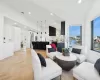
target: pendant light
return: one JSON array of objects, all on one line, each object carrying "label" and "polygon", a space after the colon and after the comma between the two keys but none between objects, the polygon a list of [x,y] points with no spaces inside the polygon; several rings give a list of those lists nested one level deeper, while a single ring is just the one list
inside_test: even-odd
[{"label": "pendant light", "polygon": [[37,35],[38,33],[38,20],[37,22]]},{"label": "pendant light", "polygon": [[78,0],[78,4],[81,4],[82,2],[82,0]]},{"label": "pendant light", "polygon": [[42,33],[42,20],[41,22],[41,35]]},{"label": "pendant light", "polygon": [[46,33],[46,19],[45,21],[45,35]]}]

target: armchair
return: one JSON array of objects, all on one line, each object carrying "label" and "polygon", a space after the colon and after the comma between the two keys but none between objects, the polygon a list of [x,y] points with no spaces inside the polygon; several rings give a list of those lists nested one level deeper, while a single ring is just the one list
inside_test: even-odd
[{"label": "armchair", "polygon": [[86,54],[85,50],[83,46],[75,46],[71,47],[74,48],[81,49],[81,53],[79,54],[78,54],[71,52],[73,54],[77,57],[77,62],[80,63],[84,62],[86,59]]},{"label": "armchair", "polygon": [[94,67],[94,65],[96,61],[96,60],[100,58],[100,54],[96,53],[98,52],[89,51],[88,55],[87,56],[87,62],[84,62],[82,63],[77,67],[73,69],[73,77],[77,78],[75,79],[78,80],[100,80],[100,75],[99,75]]},{"label": "armchair", "polygon": [[32,58],[32,63],[34,74],[34,80],[50,80],[61,75],[62,74],[62,70],[61,67],[58,66],[55,62],[48,58],[45,59],[46,61],[47,66],[45,67],[41,66],[41,65],[38,55],[37,57],[37,53],[33,50],[31,50]]}]

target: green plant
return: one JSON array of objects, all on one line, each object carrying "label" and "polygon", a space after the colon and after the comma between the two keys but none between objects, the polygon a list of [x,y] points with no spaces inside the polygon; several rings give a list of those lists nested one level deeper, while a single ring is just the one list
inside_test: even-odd
[{"label": "green plant", "polygon": [[23,40],[21,43],[21,48],[23,48]]},{"label": "green plant", "polygon": [[70,55],[69,48],[64,48],[64,56],[69,56]]}]

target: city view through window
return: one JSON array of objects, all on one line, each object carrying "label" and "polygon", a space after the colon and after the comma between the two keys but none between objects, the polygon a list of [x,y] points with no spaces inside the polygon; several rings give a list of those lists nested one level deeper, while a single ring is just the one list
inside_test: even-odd
[{"label": "city view through window", "polygon": [[75,45],[81,45],[82,44],[82,40],[81,36],[82,38],[81,33],[82,33],[81,26],[70,26],[69,29],[69,43],[70,47],[74,46]]},{"label": "city view through window", "polygon": [[92,29],[93,28],[92,30],[94,31],[91,31],[93,35],[92,34],[93,40],[92,39],[93,43],[92,41],[93,46],[93,50],[99,51],[100,53],[100,17],[99,17],[94,20],[93,21]]}]

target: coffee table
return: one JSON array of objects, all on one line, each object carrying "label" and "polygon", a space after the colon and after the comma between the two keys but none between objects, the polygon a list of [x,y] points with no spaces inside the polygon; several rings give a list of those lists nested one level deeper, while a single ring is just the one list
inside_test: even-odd
[{"label": "coffee table", "polygon": [[71,54],[70,55],[70,56],[57,55],[55,58],[57,63],[58,63],[58,64],[63,70],[70,71],[76,64],[77,59],[75,55]]}]

